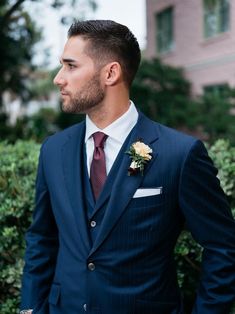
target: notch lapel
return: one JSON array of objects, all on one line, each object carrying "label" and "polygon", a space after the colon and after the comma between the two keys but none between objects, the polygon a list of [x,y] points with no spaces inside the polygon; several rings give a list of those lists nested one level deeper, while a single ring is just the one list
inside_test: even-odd
[{"label": "notch lapel", "polygon": [[86,195],[86,199],[89,204],[89,205],[91,208],[95,208],[95,201],[92,190],[89,176],[87,168],[87,159],[86,148],[84,144],[83,153],[84,158],[83,160],[84,174],[84,178],[87,183],[87,189],[86,193],[83,194]]},{"label": "notch lapel", "polygon": [[90,251],[91,245],[87,227],[87,223],[85,213],[84,197],[83,186],[83,180],[82,182],[83,175],[82,171],[83,167],[83,146],[85,130],[85,122],[77,125],[77,129],[72,134],[68,135],[68,138],[62,148],[63,167],[64,177],[67,192],[69,196],[70,202],[73,212],[75,221],[83,243],[85,250],[88,253]]},{"label": "notch lapel", "polygon": [[[110,197],[100,229],[89,256],[93,254],[99,247],[109,234],[113,228],[124,211],[128,204],[131,200],[136,190],[140,185],[146,174],[150,168],[157,156],[157,146],[156,142],[158,138],[157,128],[155,123],[147,118],[142,114],[140,112],[138,121],[131,134],[128,141],[127,145],[125,145],[125,150],[121,149],[123,154],[123,158],[121,162],[115,179],[113,182]],[[131,145],[140,139],[146,144],[150,146],[153,150],[152,159],[146,164],[143,177],[140,173],[133,176],[128,176],[128,169],[132,160],[129,157],[125,152]],[[101,206],[101,200],[100,203]]]}]

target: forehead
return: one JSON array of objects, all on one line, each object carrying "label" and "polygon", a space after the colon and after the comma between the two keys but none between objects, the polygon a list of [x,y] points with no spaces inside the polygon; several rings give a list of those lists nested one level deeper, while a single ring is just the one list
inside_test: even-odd
[{"label": "forehead", "polygon": [[66,58],[76,59],[74,60],[81,58],[87,58],[92,59],[86,54],[85,53],[85,48],[87,44],[87,41],[85,40],[80,36],[73,36],[68,39],[64,47],[62,58]]}]

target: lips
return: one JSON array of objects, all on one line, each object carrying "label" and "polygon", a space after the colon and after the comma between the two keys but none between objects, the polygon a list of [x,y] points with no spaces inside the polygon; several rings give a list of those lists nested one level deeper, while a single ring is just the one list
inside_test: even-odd
[{"label": "lips", "polygon": [[63,91],[59,92],[61,93],[61,96],[68,96],[70,94],[67,92]]}]

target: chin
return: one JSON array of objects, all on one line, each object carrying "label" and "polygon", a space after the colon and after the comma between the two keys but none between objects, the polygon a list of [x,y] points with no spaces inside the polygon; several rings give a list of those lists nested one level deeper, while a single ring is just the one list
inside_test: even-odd
[{"label": "chin", "polygon": [[61,108],[63,112],[68,113],[72,112],[72,108],[68,105],[70,104],[65,104],[67,103],[63,102]]}]

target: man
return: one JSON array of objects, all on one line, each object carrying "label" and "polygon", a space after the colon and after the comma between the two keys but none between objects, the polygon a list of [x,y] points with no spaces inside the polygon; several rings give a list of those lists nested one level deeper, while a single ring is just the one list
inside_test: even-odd
[{"label": "man", "polygon": [[182,302],[177,282],[173,254],[175,243],[185,221],[196,239],[204,248],[201,279],[193,314],[226,314],[235,296],[235,224],[227,203],[216,176],[217,172],[213,166],[202,143],[194,138],[175,131],[150,120],[137,110],[129,98],[129,90],[140,62],[140,51],[136,39],[127,27],[111,21],[94,21],[76,22],[69,28],[68,37],[61,59],[61,68],[53,81],[60,89],[64,111],[72,113],[86,113],[86,120],[48,138],[41,147],[36,188],[36,205],[32,224],[27,233],[27,244],[22,293],[22,309],[30,309],[39,314],[81,314],[85,312],[92,314],[183,314]]}]

